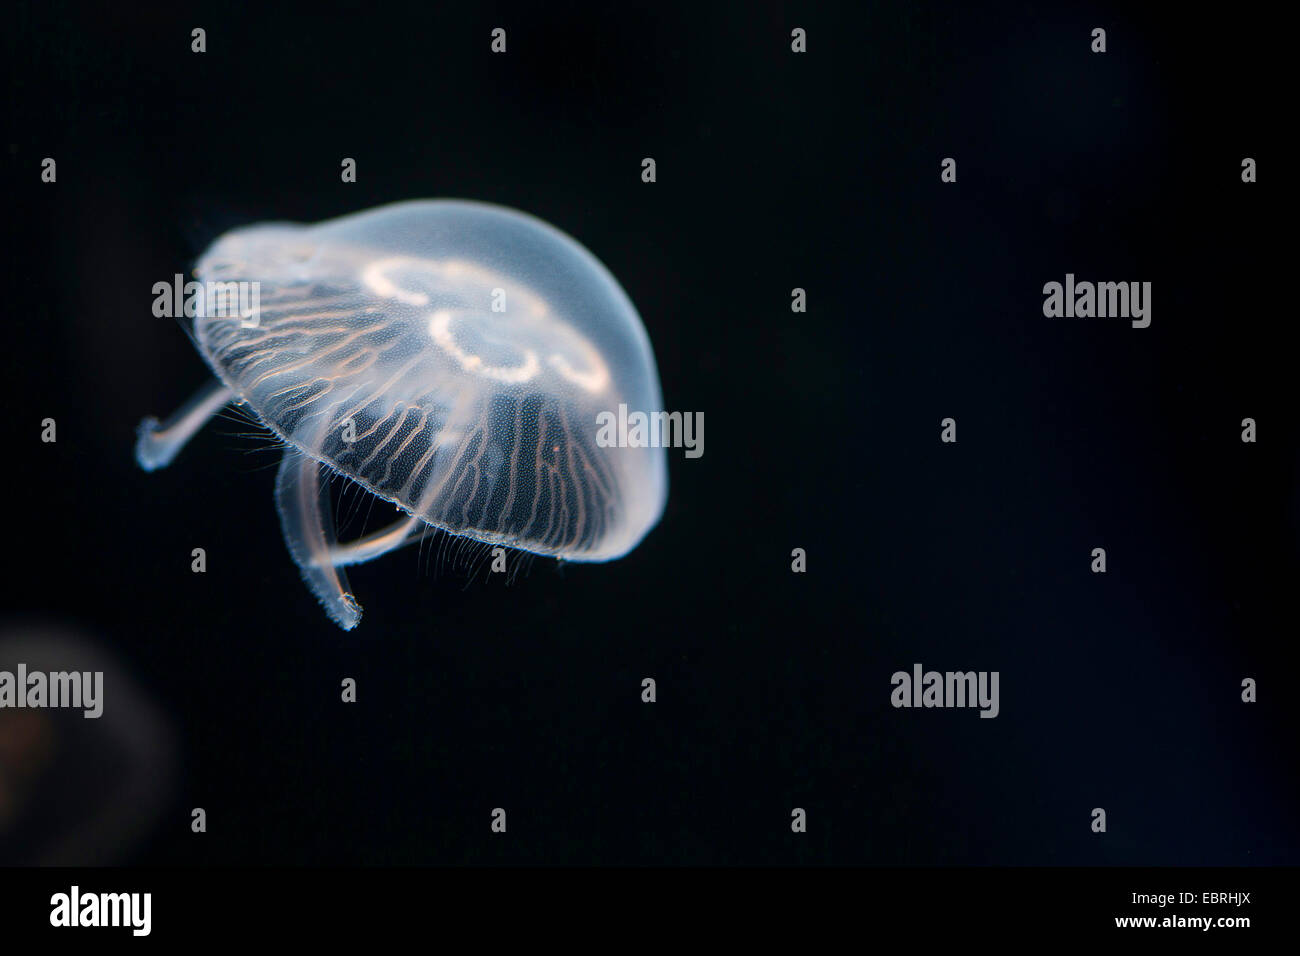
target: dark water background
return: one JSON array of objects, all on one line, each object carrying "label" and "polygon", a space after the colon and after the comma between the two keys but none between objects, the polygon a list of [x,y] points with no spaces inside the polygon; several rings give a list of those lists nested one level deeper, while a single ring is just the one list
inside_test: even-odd
[{"label": "dark water background", "polygon": [[[178,755],[171,805],[123,859],[151,863],[334,862],[1239,864],[1297,862],[1295,598],[1300,531],[1289,312],[1276,294],[1291,274],[1281,251],[1281,31],[1084,5],[826,7],[625,5],[603,14],[555,3],[522,10],[433,5],[296,14],[221,6],[89,9],[21,3],[7,24],[6,334],[1,355],[8,544],[0,593],[7,622],[38,618],[78,627],[122,660],[175,728]],[[670,500],[661,525],[626,559],[599,567],[536,561],[510,585],[407,549],[350,572],[367,617],[346,635],[326,620],[285,552],[273,503],[274,446],[232,422],[215,422],[166,471],[146,476],[131,460],[136,421],[172,410],[204,381],[205,366],[175,323],[151,315],[152,293],[226,228],[267,219],[315,221],[399,199],[469,197],[524,209],[569,232],[603,260],[636,303],[655,347],[667,407],[705,413],[705,457],[670,454]],[[1001,672],[1001,715],[891,709],[889,675],[913,665]],[[1065,277],[1153,282],[1152,325],[1044,319],[1041,286]],[[489,812],[508,810],[509,837],[490,836]],[[1260,183],[1240,183],[1241,157],[1259,159]],[[189,808],[207,809],[209,834],[189,833]],[[492,27],[508,29],[508,54],[487,52]],[[1107,28],[1109,53],[1089,53],[1091,27]],[[58,159],[58,184],[38,182],[42,157]],[[958,159],[958,184],[938,182],[942,157]],[[359,703],[339,703],[341,678],[358,680]],[[808,54],[789,53],[792,27],[808,30]],[[790,573],[791,548],[808,549],[808,574]],[[945,416],[959,421],[955,447],[937,440]],[[42,418],[58,420],[58,444],[38,442]],[[809,811],[807,835],[789,833],[794,806]],[[1259,703],[1241,703],[1239,682],[1259,679]],[[342,157],[358,159],[358,183],[340,183]],[[1089,832],[1091,808],[1108,810],[1108,833]],[[1096,546],[1108,549],[1107,575],[1087,570]],[[207,549],[208,573],[190,573],[191,548]],[[192,27],[207,29],[207,54],[189,52]],[[808,289],[808,313],[790,313],[794,286]],[[640,182],[642,157],[657,159],[658,183]],[[658,680],[658,703],[640,703],[644,676]],[[1238,440],[1246,416],[1258,420],[1258,444]]]}]

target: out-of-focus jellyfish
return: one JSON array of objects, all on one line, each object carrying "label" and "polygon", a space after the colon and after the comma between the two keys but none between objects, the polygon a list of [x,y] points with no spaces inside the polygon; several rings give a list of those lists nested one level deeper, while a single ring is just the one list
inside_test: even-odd
[{"label": "out-of-focus jellyfish", "polygon": [[[305,580],[336,624],[351,630],[361,616],[342,569],[423,537],[431,529],[573,561],[607,561],[631,551],[661,516],[668,492],[664,448],[597,443],[597,416],[623,406],[651,413],[661,408],[660,386],[651,345],[636,310],[618,283],[596,258],[572,238],[534,217],[489,204],[444,200],[399,203],[313,225],[263,224],[228,232],[207,249],[194,270],[205,294],[188,331],[217,378],[165,424],[151,418],[141,422],[135,456],[146,471],[165,466],[202,425],[228,403],[239,402],[285,443],[275,491],[286,543]],[[403,521],[344,545],[335,538],[322,469],[355,482],[406,512]]]},{"label": "out-of-focus jellyfish", "polygon": [[0,866],[25,865],[94,866],[122,863],[147,838],[165,812],[172,798],[176,745],[171,723],[121,662],[101,642],[61,626],[7,623],[0,633],[0,813]]}]

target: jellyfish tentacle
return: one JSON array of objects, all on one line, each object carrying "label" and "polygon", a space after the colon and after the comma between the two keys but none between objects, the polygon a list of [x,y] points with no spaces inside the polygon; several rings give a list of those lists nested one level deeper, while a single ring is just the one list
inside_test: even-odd
[{"label": "jellyfish tentacle", "polygon": [[164,423],[151,416],[142,420],[138,426],[135,456],[140,467],[148,472],[166,467],[200,428],[235,397],[231,389],[214,378],[195,394]]},{"label": "jellyfish tentacle", "polygon": [[319,478],[320,465],[316,460],[292,447],[286,447],[276,481],[276,498],[286,544],[307,585],[320,601],[329,617],[344,630],[352,630],[360,621],[361,607],[351,593],[345,572],[329,563],[328,555],[336,545],[332,516],[329,507],[328,495],[323,493]]},{"label": "jellyfish tentacle", "polygon": [[344,544],[335,544],[327,553],[316,558],[320,566],[329,565],[341,567],[363,563],[421,539],[435,530],[420,518],[410,516],[374,533]]}]

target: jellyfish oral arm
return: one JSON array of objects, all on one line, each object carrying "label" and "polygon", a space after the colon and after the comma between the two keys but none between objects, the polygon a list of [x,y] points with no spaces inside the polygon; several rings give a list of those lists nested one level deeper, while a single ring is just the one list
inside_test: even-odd
[{"label": "jellyfish oral arm", "polygon": [[346,544],[336,544],[323,554],[314,559],[313,567],[323,567],[329,565],[340,567],[362,563],[420,539],[434,530],[425,521],[412,516],[375,533]]},{"label": "jellyfish oral arm", "polygon": [[286,447],[277,476],[276,499],[286,543],[308,586],[320,601],[329,617],[345,630],[354,629],[361,619],[361,607],[350,592],[346,574],[330,563],[330,554],[337,545],[327,495],[323,495],[320,483],[320,463],[292,447]]},{"label": "jellyfish oral arm", "polygon": [[220,381],[212,380],[164,423],[153,417],[144,418],[138,426],[135,454],[138,465],[148,472],[166,467],[200,428],[234,398],[233,392]]}]

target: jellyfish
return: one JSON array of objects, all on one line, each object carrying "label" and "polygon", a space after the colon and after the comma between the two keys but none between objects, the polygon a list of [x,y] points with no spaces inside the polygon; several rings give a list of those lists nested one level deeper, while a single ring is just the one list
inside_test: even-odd
[{"label": "jellyfish", "polygon": [[[193,315],[182,323],[216,378],[166,421],[146,417],[137,430],[136,460],[147,471],[165,467],[207,420],[233,402],[276,435],[283,447],[274,493],[286,545],[305,582],[333,621],[347,631],[359,624],[361,612],[344,570],[437,532],[570,561],[603,562],[628,554],[660,519],[668,494],[664,448],[598,440],[597,417],[624,406],[652,413],[662,405],[653,349],[636,309],[611,273],[579,242],[535,217],[499,206],[459,200],[403,201],[312,225],[268,223],[237,229],[218,238],[196,263]],[[336,540],[328,488],[333,477],[354,483],[402,512],[397,523],[349,542]]]}]

